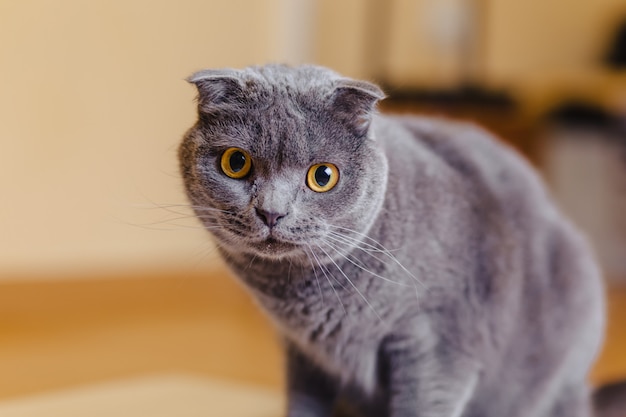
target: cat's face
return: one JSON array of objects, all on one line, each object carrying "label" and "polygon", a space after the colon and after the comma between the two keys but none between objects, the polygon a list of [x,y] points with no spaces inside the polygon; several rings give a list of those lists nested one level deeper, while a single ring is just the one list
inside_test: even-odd
[{"label": "cat's face", "polygon": [[292,259],[335,253],[337,247],[349,244],[341,235],[356,238],[370,227],[381,206],[387,179],[387,164],[384,155],[370,133],[369,124],[374,105],[383,93],[375,86],[342,78],[327,70],[314,67],[289,68],[279,65],[238,71],[204,71],[196,74],[190,79],[199,89],[199,121],[186,135],[179,152],[185,185],[197,215],[225,252],[252,254],[257,257],[277,259],[288,257]]}]

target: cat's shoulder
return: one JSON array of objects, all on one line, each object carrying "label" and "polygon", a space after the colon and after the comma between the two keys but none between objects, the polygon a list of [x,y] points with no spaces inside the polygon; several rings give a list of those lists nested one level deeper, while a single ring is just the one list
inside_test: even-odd
[{"label": "cat's shoulder", "polygon": [[514,194],[524,194],[527,198],[535,197],[542,200],[546,198],[546,191],[542,180],[537,172],[525,158],[509,145],[484,128],[472,122],[460,121],[437,117],[415,116],[385,116],[382,125],[393,126],[398,130],[391,134],[394,129],[384,129],[390,132],[388,138],[383,131],[381,140],[392,141],[398,139],[391,136],[404,136],[403,140],[409,140],[417,143],[422,151],[445,166],[452,172],[472,184],[504,197]]},{"label": "cat's shoulder", "polygon": [[[390,123],[401,126],[411,137],[440,157],[454,165],[459,165],[457,169],[486,168],[506,164],[518,166],[522,165],[524,169],[532,171],[527,161],[512,148],[486,129],[472,122],[448,119],[441,117],[413,116],[383,116]],[[460,166],[464,164],[471,164],[472,166]]]}]

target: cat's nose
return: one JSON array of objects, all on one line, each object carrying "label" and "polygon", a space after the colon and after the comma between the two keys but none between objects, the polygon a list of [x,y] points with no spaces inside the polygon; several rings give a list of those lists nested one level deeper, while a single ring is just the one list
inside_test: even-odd
[{"label": "cat's nose", "polygon": [[273,228],[281,218],[285,217],[286,214],[280,213],[270,212],[257,208],[256,209],[257,215],[260,217],[269,228]]}]

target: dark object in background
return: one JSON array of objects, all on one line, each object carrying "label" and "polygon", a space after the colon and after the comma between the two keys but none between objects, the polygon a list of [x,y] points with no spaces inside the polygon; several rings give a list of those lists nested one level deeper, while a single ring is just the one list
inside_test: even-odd
[{"label": "dark object in background", "polygon": [[[562,102],[547,112],[544,117],[544,121],[549,125],[555,126],[559,126],[572,129],[583,129],[596,131],[598,140],[604,140],[619,143],[622,156],[626,164],[626,120],[611,112],[605,108],[595,103],[577,99],[570,99]],[[572,135],[573,139],[578,135]]]},{"label": "dark object in background", "polygon": [[617,123],[616,117],[606,109],[596,104],[576,99],[569,99],[557,105],[546,114],[546,120],[552,123],[560,124],[577,127],[582,127],[593,128],[601,130],[612,130]]},{"label": "dark object in background", "polygon": [[456,107],[469,107],[476,106],[484,108],[492,108],[513,110],[517,109],[517,103],[508,91],[495,90],[491,90],[478,85],[465,85],[458,88],[444,89],[411,88],[398,89],[391,86],[384,86],[384,90],[389,94],[391,100],[399,102],[410,102],[423,104]]},{"label": "dark object in background", "polygon": [[626,70],[626,19],[624,19],[618,26],[605,57],[605,62],[610,68],[621,70]]},{"label": "dark object in background", "polygon": [[595,392],[593,397],[594,407],[596,411],[596,416],[603,417],[625,417],[624,410],[626,410],[626,382],[621,382],[603,386]]}]

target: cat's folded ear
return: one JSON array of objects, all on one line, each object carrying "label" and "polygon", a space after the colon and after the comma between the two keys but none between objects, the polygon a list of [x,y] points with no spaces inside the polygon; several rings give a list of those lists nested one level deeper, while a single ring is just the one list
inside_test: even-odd
[{"label": "cat's folded ear", "polygon": [[219,69],[217,70],[203,70],[195,73],[186,79],[187,81],[194,84],[197,88],[198,92],[198,108],[200,112],[210,114],[225,110],[235,110],[243,93],[243,84],[241,80],[240,74],[237,70],[229,69]]},{"label": "cat's folded ear", "polygon": [[367,135],[375,108],[377,102],[385,98],[384,92],[377,86],[368,82],[342,78],[336,81],[336,85],[332,99],[333,111],[340,119],[344,123],[359,137]]}]

